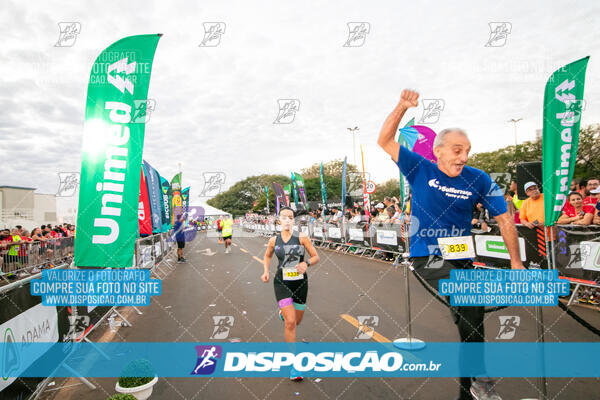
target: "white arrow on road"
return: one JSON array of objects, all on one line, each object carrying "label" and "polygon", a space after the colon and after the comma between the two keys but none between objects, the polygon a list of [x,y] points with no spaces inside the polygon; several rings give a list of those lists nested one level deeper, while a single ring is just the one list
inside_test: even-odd
[{"label": "white arrow on road", "polygon": [[216,252],[214,252],[209,248],[202,250],[195,251],[198,253],[202,253],[203,255],[212,256],[216,254]]}]

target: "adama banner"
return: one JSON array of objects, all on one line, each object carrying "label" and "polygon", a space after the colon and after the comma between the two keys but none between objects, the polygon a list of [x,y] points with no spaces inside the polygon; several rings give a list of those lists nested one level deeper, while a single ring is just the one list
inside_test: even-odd
[{"label": "adama banner", "polygon": [[581,113],[582,109],[586,68],[589,58],[588,56],[567,65],[554,72],[546,84],[544,98],[543,123],[543,178],[545,222],[545,226],[553,226],[560,215],[570,189],[570,182],[573,175],[577,154]]},{"label": "adama banner", "polygon": [[140,189],[140,175],[145,126],[144,121],[133,122],[132,117],[139,105],[146,103],[153,60],[160,35],[152,34],[126,37],[112,44],[100,54],[93,65],[88,86],[82,149],[82,162],[74,262],[77,267],[131,267],[133,259],[135,241],[138,235],[138,209]]}]

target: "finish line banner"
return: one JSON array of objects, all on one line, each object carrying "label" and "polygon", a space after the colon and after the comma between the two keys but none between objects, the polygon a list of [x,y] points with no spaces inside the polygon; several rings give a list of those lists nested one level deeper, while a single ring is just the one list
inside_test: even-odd
[{"label": "finish line banner", "polygon": [[[390,343],[294,343],[227,343],[223,342],[203,343],[128,342],[110,343],[28,343],[10,342],[0,344],[2,355],[19,351],[23,367],[9,371],[11,376],[50,376],[58,365],[64,363],[68,368],[59,367],[52,377],[111,377],[120,376],[124,368],[133,362],[152,366],[152,372],[146,366],[138,373],[132,371],[131,376],[190,377],[288,377],[292,366],[305,377],[442,377],[475,376],[483,371],[486,376],[503,377],[600,377],[599,368],[590,368],[590,354],[600,354],[600,343],[428,343],[424,349],[413,352],[397,349]],[[478,361],[483,356],[486,362],[483,368]],[[459,355],[464,362],[459,369]]]},{"label": "finish line banner", "polygon": [[133,258],[135,241],[138,235],[138,203],[140,191],[140,177],[145,126],[144,119],[134,119],[137,109],[146,105],[153,59],[160,35],[153,34],[127,37],[116,42],[102,52],[93,65],[88,87],[83,139],[81,177],[74,262],[77,267],[131,267]]}]

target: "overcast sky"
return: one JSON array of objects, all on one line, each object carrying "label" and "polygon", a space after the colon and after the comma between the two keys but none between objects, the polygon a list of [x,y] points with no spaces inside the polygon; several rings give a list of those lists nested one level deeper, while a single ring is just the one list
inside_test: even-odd
[{"label": "overcast sky", "polygon": [[[177,170],[177,160],[183,163],[183,186],[191,185],[193,200],[203,188],[202,172],[219,171],[226,173],[226,187],[250,175],[290,172],[318,162],[352,156],[352,137],[345,128],[359,126],[357,142],[365,145],[366,168],[377,183],[398,176],[397,168],[375,143],[380,127],[404,88],[415,88],[424,99],[444,99],[444,108],[437,122],[428,125],[436,131],[453,126],[463,127],[470,135],[474,152],[489,151],[514,143],[513,125],[507,122],[510,118],[524,118],[518,125],[518,141],[531,140],[541,126],[544,84],[554,69],[590,54],[585,91],[586,106],[581,124],[600,123],[600,60],[600,14],[597,1],[560,3],[512,1],[502,2],[364,2],[279,1],[259,2],[238,1],[164,2],[102,1],[68,2],[3,2],[0,24],[3,40],[0,49],[0,185],[34,186],[44,193],[55,193],[59,185],[58,172],[80,171],[80,153],[85,101],[90,69],[98,53],[121,37],[138,34],[163,33],[156,52],[148,96],[157,102],[146,129],[144,158],[169,179]],[[278,99],[299,99],[300,107],[292,124],[272,124],[278,114]],[[73,47],[54,47],[59,37],[59,22],[79,22],[82,28]],[[218,47],[198,47],[204,37],[203,22],[223,22],[226,27]],[[509,22],[511,29],[504,45],[484,46],[490,39],[490,22]],[[349,22],[364,22],[369,29],[362,46],[343,47],[349,37]],[[419,120],[423,113],[423,103],[406,114]]]}]

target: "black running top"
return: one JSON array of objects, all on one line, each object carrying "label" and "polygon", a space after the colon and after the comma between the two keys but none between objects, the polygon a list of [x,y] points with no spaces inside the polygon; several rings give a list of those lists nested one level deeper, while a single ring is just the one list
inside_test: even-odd
[{"label": "black running top", "polygon": [[278,266],[278,270],[284,267],[291,267],[295,266],[299,263],[304,261],[305,247],[300,243],[299,232],[293,231],[292,235],[286,244],[283,240],[280,232],[276,237],[276,240],[274,250],[279,262]]}]

